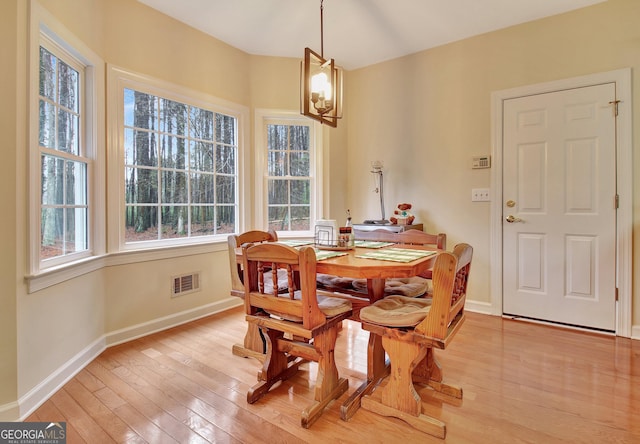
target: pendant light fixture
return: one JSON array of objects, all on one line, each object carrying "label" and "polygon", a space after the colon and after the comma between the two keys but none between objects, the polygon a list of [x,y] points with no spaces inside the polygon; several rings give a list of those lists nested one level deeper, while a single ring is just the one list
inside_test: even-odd
[{"label": "pendant light fixture", "polygon": [[325,60],[324,55],[323,28],[323,0],[321,0],[320,5],[321,50],[319,54],[307,47],[305,51],[304,59],[301,63],[301,114],[333,127],[337,127],[337,120],[342,117],[342,69],[336,66],[333,59]]}]

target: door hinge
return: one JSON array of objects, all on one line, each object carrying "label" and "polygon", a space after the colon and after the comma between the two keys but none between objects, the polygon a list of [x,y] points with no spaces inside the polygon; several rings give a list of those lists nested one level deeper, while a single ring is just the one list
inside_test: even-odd
[{"label": "door hinge", "polygon": [[618,100],[614,100],[614,101],[607,102],[611,105],[614,105],[613,110],[614,108],[614,116],[616,116],[617,118],[619,110],[618,109],[618,104],[622,101]]},{"label": "door hinge", "polygon": [[614,198],[614,207],[615,209],[619,209],[619,196],[617,193]]},{"label": "door hinge", "polygon": [[619,300],[619,292],[617,286],[615,289],[615,301],[618,302]]}]

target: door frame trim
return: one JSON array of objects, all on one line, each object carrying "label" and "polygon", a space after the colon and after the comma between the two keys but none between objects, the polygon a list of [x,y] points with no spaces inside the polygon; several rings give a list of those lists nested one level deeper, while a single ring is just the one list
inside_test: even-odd
[{"label": "door frame trim", "polygon": [[616,279],[618,290],[618,300],[616,308],[616,336],[631,337],[632,327],[632,247],[633,210],[632,193],[633,188],[632,175],[632,113],[631,68],[616,70],[503,90],[492,92],[491,97],[491,129],[492,152],[491,197],[490,270],[490,305],[492,314],[501,316],[503,307],[502,218],[503,157],[502,153],[503,139],[503,102],[509,99],[607,83],[615,83],[616,100],[619,100],[616,127],[617,148],[616,176],[616,186],[619,197],[619,204],[616,220],[616,240],[617,244],[616,267]]}]

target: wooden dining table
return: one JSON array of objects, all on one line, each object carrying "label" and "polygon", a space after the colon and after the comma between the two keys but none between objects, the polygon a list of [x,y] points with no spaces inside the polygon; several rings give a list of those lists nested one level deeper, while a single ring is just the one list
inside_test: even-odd
[{"label": "wooden dining table", "polygon": [[[316,266],[316,272],[340,277],[367,280],[367,297],[358,296],[352,293],[340,293],[340,297],[351,298],[354,306],[355,320],[359,320],[358,315],[359,309],[384,297],[385,281],[390,278],[408,278],[420,275],[434,265],[437,254],[437,250],[419,245],[393,244],[382,248],[394,248],[435,251],[432,255],[405,262],[365,258],[363,256],[372,249],[359,247],[341,252],[345,255],[318,260]],[[389,367],[385,359],[385,354],[380,336],[370,333],[368,344],[367,359],[367,380],[341,405],[341,418],[346,421],[355,413],[360,406],[360,401],[362,397],[372,392],[375,387],[389,372]],[[242,248],[237,248],[236,253],[236,260],[242,262]]]}]

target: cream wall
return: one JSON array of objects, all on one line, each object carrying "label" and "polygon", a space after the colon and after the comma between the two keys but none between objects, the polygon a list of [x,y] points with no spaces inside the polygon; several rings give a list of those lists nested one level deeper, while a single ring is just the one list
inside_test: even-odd
[{"label": "cream wall", "polygon": [[[463,240],[475,246],[474,269],[471,291],[475,300],[489,301],[489,206],[470,203],[470,188],[490,186],[490,172],[469,170],[471,155],[490,153],[490,97],[491,91],[629,66],[637,69],[640,62],[640,32],[632,21],[640,15],[638,0],[611,0],[601,5],[482,36],[363,69],[347,73],[345,117],[337,129],[324,128],[326,217],[342,218],[349,207],[357,220],[377,216],[379,210],[369,166],[371,160],[385,161],[387,216],[398,201],[413,202],[418,217],[429,231],[447,231],[451,245]],[[0,3],[2,59],[0,91],[5,162],[0,162],[0,185],[17,193],[4,196],[16,216],[0,218],[0,280],[3,286],[0,299],[0,419],[20,418],[66,376],[104,346],[223,306],[228,300],[229,281],[226,245],[214,245],[175,257],[170,254],[146,256],[112,255],[101,269],[29,295],[24,281],[27,245],[26,220],[26,82],[27,0],[4,0]],[[41,4],[80,40],[110,64],[168,81],[245,106],[252,112],[257,108],[298,109],[298,60],[251,56],[168,18],[133,0],[41,0]],[[203,271],[202,292],[174,299],[168,298],[167,277],[184,272]],[[246,205],[247,229],[252,226],[252,205]],[[638,79],[634,76],[634,103],[638,104]],[[634,303],[634,325],[640,323],[640,311]],[[247,156],[251,165],[251,132]],[[640,129],[636,116],[633,129]],[[640,170],[635,158],[634,171]]]},{"label": "cream wall", "polygon": [[[634,111],[633,126],[635,134],[640,134],[640,93],[638,73],[640,69],[640,3],[636,0],[610,0],[595,6],[487,34],[351,72],[347,99],[350,107],[348,118],[349,205],[353,208],[356,219],[379,217],[378,197],[373,192],[369,161],[382,160],[385,165],[385,199],[388,215],[398,202],[413,203],[418,221],[426,223],[426,231],[447,232],[450,247],[463,240],[474,246],[473,276],[470,282],[470,299],[486,303],[500,295],[490,295],[489,243],[490,225],[490,203],[470,202],[471,188],[490,187],[490,170],[471,170],[471,156],[491,154],[491,92],[504,89],[628,67],[633,68]],[[640,321],[638,285],[634,282],[633,322],[636,326]],[[638,207],[640,195],[634,195],[634,227],[639,225]],[[634,190],[638,189],[639,158],[634,158]],[[635,235],[634,256],[640,252],[640,242]],[[634,275],[638,275],[638,264],[634,263]]]},{"label": "cream wall", "polygon": [[[12,412],[15,408],[14,404],[17,399],[17,336],[16,295],[21,277],[18,271],[18,243],[16,238],[17,222],[20,217],[16,212],[18,195],[5,191],[3,199],[7,206],[4,216],[0,218],[0,282],[2,286],[0,293],[0,421],[12,419]],[[20,58],[16,36],[24,20],[15,2],[0,2],[0,38],[3,62],[0,66],[0,100],[3,105],[0,109],[0,125],[2,162],[0,162],[0,189],[5,190],[19,189],[16,170],[19,163],[17,147],[21,139],[17,132],[19,113],[15,111],[25,110],[20,105],[17,95],[18,74],[22,74],[18,66]]]}]

